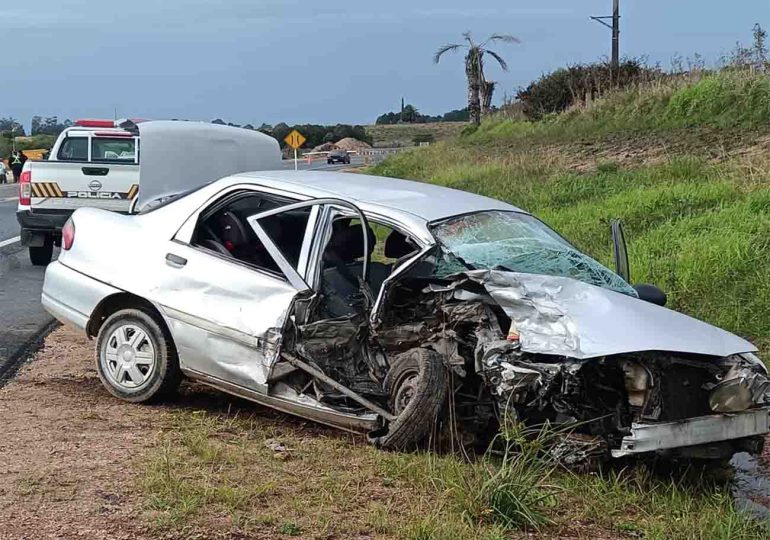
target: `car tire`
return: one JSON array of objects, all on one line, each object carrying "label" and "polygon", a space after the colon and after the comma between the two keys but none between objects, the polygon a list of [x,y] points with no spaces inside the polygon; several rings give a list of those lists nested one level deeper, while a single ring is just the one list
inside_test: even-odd
[{"label": "car tire", "polygon": [[398,355],[394,360],[384,382],[384,387],[389,396],[389,404],[391,412],[398,417],[389,424],[386,433],[377,437],[373,442],[383,448],[402,450],[412,448],[424,440],[433,432],[445,403],[448,391],[448,371],[440,355],[430,349],[417,348]]},{"label": "car tire", "polygon": [[177,352],[172,339],[159,317],[139,309],[125,309],[116,312],[107,318],[99,330],[96,349],[96,366],[99,377],[105,388],[114,396],[126,401],[137,403],[154,401],[169,397],[175,392],[181,382],[182,376],[179,366]]},{"label": "car tire", "polygon": [[53,254],[53,243],[49,240],[47,238],[43,246],[31,246],[28,248],[30,261],[34,266],[46,266],[51,262]]}]

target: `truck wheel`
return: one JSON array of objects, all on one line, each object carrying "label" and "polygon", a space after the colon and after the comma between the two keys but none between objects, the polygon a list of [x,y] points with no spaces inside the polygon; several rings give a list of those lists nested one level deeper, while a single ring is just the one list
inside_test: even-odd
[{"label": "truck wheel", "polygon": [[53,243],[49,240],[47,238],[43,246],[29,246],[29,255],[31,263],[35,266],[46,266],[51,262],[53,253]]},{"label": "truck wheel", "polygon": [[405,449],[415,446],[431,434],[446,400],[448,389],[448,372],[440,355],[433,351],[422,348],[416,348],[397,356],[393,362],[384,382],[384,386],[389,395],[390,411],[398,417],[388,425],[387,433],[376,438],[373,442],[382,448]]},{"label": "truck wheel", "polygon": [[152,314],[136,309],[125,309],[116,312],[105,321],[99,331],[96,350],[96,366],[99,377],[104,386],[112,395],[129,402],[145,402],[166,398],[175,392],[182,378],[176,350],[171,337],[165,328]]}]

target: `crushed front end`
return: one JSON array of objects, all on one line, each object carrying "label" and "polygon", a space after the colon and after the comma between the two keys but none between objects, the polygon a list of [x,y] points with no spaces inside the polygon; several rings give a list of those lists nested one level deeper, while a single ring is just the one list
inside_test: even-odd
[{"label": "crushed front end", "polygon": [[[592,354],[609,343],[622,343],[616,335],[600,344],[600,323],[576,316],[563,296],[598,306],[612,292],[593,297],[596,287],[578,283],[579,294],[566,289],[562,280],[539,276],[535,285],[527,276],[496,272],[465,272],[443,280],[404,279],[390,291],[389,307],[376,332],[377,342],[387,350],[430,347],[442,355],[453,374],[455,415],[467,432],[480,436],[505,415],[532,427],[548,423],[568,432],[569,448],[561,448],[566,460],[578,461],[588,456],[614,457],[658,453],[671,457],[726,458],[738,451],[761,452],[763,436],[770,431],[770,383],[763,363],[751,352],[723,356],[706,354],[701,350],[663,352],[652,347],[655,338],[648,338],[649,350],[621,350]],[[629,297],[631,307],[645,302]],[[660,335],[661,343],[677,343]],[[629,335],[639,330],[628,324]],[[626,342],[642,347],[630,337]],[[688,349],[684,339],[678,349]]]}]

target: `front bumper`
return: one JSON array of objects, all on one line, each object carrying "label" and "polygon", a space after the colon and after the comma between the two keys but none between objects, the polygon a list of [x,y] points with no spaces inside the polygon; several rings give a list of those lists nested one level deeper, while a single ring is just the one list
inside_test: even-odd
[{"label": "front bumper", "polygon": [[694,446],[767,434],[770,430],[770,407],[763,407],[736,413],[709,415],[672,422],[649,424],[633,424],[631,435],[624,437],[620,448],[611,450],[612,456],[616,458],[631,455]]},{"label": "front bumper", "polygon": [[62,228],[71,215],[74,210],[60,210],[52,211],[38,210],[34,211],[26,210],[19,210],[16,214],[19,223],[21,227],[21,241],[22,245],[43,245],[41,241],[47,236],[60,237]]},{"label": "front bumper", "polygon": [[58,261],[54,261],[47,266],[41,299],[43,307],[53,316],[61,322],[71,324],[84,331],[86,330],[91,315],[103,299],[122,291],[94,279],[70,268]]}]

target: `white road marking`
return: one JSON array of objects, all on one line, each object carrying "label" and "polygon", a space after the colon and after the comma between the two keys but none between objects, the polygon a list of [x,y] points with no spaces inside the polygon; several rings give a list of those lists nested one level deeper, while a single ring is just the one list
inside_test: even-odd
[{"label": "white road marking", "polygon": [[13,238],[2,241],[0,241],[0,248],[13,244],[20,241],[20,236],[18,236]]},{"label": "white road marking", "polygon": [[5,198],[0,198],[0,202],[18,201],[18,197],[7,197]]}]

